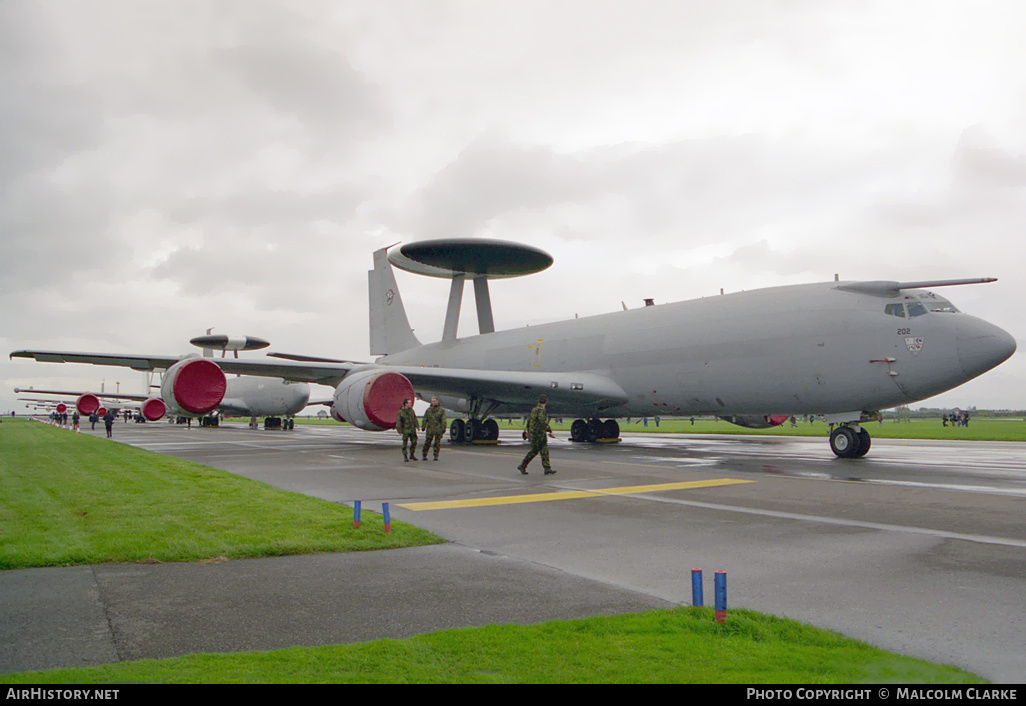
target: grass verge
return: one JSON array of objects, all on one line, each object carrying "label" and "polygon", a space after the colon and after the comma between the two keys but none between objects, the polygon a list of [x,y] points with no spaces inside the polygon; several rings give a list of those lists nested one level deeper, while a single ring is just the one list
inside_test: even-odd
[{"label": "grass verge", "polygon": [[401,640],[382,640],[358,644],[234,654],[201,654],[162,660],[147,660],[80,669],[63,669],[2,676],[2,683],[418,683],[575,683],[853,684],[864,683],[982,683],[979,677],[958,669],[898,656],[837,634],[791,621],[742,610],[731,611],[724,625],[714,622],[712,609],[679,608],[668,610],[521,626],[510,625],[448,630]]},{"label": "grass verge", "polygon": [[219,557],[234,558],[393,548],[438,543],[443,539],[406,523],[392,522],[392,533],[385,534],[381,515],[364,511],[359,531],[352,528],[353,510],[347,507],[283,490],[205,466],[25,420],[5,420],[0,429],[0,569],[112,562],[189,561]]},{"label": "grass verge", "polygon": [[[873,438],[1002,441],[1026,441],[1026,422],[1020,419],[982,418],[972,419],[969,427],[944,426],[940,418],[896,422],[890,419],[881,424],[870,422],[864,425]],[[661,417],[658,427],[650,416],[646,422],[641,418],[632,418],[630,424],[624,419],[618,419],[621,431],[647,433],[713,434],[787,436],[816,436],[825,438],[829,436],[829,425],[821,421],[811,423],[800,421],[794,428],[788,423],[766,429],[752,429],[741,427],[719,419],[697,418],[693,425],[688,418]],[[522,419],[506,420],[497,420],[501,431],[522,430],[525,424]],[[565,418],[561,423],[550,418],[551,427],[558,432],[568,432],[573,419]],[[338,421],[297,418],[299,424],[341,425]]]},{"label": "grass verge", "polygon": [[[1026,422],[1017,420],[989,419],[973,419],[969,427],[944,427],[938,418],[896,422],[889,420],[882,423],[870,422],[863,425],[873,438],[996,441],[1026,441]],[[661,418],[658,428],[652,418],[648,418],[647,425],[641,420],[633,418],[629,424],[619,419],[621,432],[700,434],[716,434],[821,437],[825,440],[829,435],[829,425],[821,421],[811,423],[800,421],[793,427],[788,423],[765,429],[751,429],[738,426],[722,420],[696,419],[693,426],[689,419],[675,418]],[[571,420],[564,420],[562,424],[553,424],[553,429],[569,432]],[[503,420],[500,424],[500,429],[518,428],[516,420],[511,427]]]}]

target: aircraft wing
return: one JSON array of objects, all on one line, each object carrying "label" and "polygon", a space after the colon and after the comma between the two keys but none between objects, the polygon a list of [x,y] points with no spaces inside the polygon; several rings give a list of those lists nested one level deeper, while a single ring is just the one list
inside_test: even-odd
[{"label": "aircraft wing", "polygon": [[528,372],[394,366],[379,366],[386,370],[393,370],[404,375],[422,396],[471,397],[492,401],[505,405],[532,408],[540,394],[546,394],[549,399],[550,414],[563,409],[571,410],[590,409],[597,411],[626,403],[629,397],[614,381],[600,374],[585,372]]},{"label": "aircraft wing", "polygon": [[27,402],[45,405],[55,405],[60,403],[71,404],[75,404],[72,402],[67,402],[66,400],[29,397],[19,397],[17,401]]},{"label": "aircraft wing", "polygon": [[[27,393],[44,394],[76,397],[86,393],[79,391],[54,391],[30,388],[26,389],[15,388],[14,393]],[[90,393],[101,399],[121,399],[137,401],[145,401],[149,399],[147,396],[139,395],[115,393],[98,392],[94,393]]]},{"label": "aircraft wing", "polygon": [[[281,378],[286,380],[337,386],[344,376],[354,368],[377,368],[398,372],[407,377],[417,392],[424,396],[437,395],[449,397],[485,399],[507,406],[532,407],[543,392],[549,397],[550,409],[585,410],[601,410],[627,403],[628,396],[616,383],[601,374],[586,372],[527,372],[442,368],[394,365],[384,366],[365,366],[348,362],[335,363],[280,360],[241,360],[210,358],[227,373]],[[167,369],[179,361],[179,357],[163,356],[20,350],[10,353],[11,357],[30,358],[41,362],[76,363],[123,367],[144,371]]]},{"label": "aircraft wing", "polygon": [[341,363],[355,365],[366,365],[369,363],[362,363],[354,361],[331,358],[276,352],[271,352],[266,354],[269,357],[302,362]]},{"label": "aircraft wing", "polygon": [[[330,363],[224,359],[220,358],[208,358],[223,369],[226,373],[281,378],[291,381],[323,384],[335,387],[355,365],[351,363]],[[30,358],[40,362],[65,363],[80,363],[129,368],[141,371],[163,370],[169,368],[184,358],[173,356],[121,354],[20,350],[11,353],[10,357]]]}]

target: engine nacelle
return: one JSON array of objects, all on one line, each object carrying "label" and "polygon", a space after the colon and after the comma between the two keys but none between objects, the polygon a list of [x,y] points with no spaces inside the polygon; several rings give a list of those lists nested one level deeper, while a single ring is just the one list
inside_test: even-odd
[{"label": "engine nacelle", "polygon": [[149,398],[142,403],[140,412],[145,420],[150,421],[156,421],[160,419],[165,415],[167,407],[163,400],[159,398]]},{"label": "engine nacelle", "polygon": [[332,412],[334,417],[362,429],[372,431],[380,431],[395,428],[398,412],[405,399],[415,400],[415,393],[412,385],[406,377],[399,373],[379,368],[351,371],[337,387],[333,397]]},{"label": "engine nacelle", "polygon": [[166,404],[166,410],[177,416],[192,416],[209,414],[220,404],[226,392],[227,382],[225,375],[219,366],[210,359],[195,357],[191,357],[182,360],[170,367],[164,375],[161,387],[161,397]]},{"label": "engine nacelle", "polygon": [[67,406],[63,403],[58,403],[56,406],[56,410],[58,414],[63,414],[67,412]]},{"label": "engine nacelle", "polygon": [[76,403],[77,410],[81,415],[88,416],[97,411],[100,407],[100,402],[97,396],[91,393],[84,393],[77,398]]},{"label": "engine nacelle", "polygon": [[784,423],[791,415],[737,415],[735,416],[721,416],[719,418],[730,423],[747,428],[760,429],[773,427]]}]

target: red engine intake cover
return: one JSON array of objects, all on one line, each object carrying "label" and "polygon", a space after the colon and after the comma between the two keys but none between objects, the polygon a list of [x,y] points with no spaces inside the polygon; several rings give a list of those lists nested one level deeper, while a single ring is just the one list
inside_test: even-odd
[{"label": "red engine intake cover", "polygon": [[413,387],[407,379],[400,374],[391,372],[383,372],[373,377],[365,387],[363,395],[363,408],[369,420],[380,427],[392,428],[396,425],[398,412],[402,405],[404,399],[415,399]]},{"label": "red engine intake cover", "polygon": [[782,424],[790,418],[790,415],[769,415],[768,421],[771,426],[777,426]]},{"label": "red engine intake cover", "polygon": [[65,413],[67,410],[67,406],[63,403],[59,403],[56,407],[56,411],[61,414]]},{"label": "red engine intake cover", "polygon": [[142,403],[141,412],[144,418],[148,421],[156,421],[162,418],[166,412],[166,406],[162,399],[156,398],[151,398]]},{"label": "red engine intake cover", "polygon": [[173,384],[173,391],[176,402],[186,411],[196,414],[205,414],[216,408],[223,398],[226,391],[226,376],[217,364],[207,359],[195,358],[185,361],[177,371]]},{"label": "red engine intake cover", "polygon": [[92,414],[100,408],[100,403],[96,395],[89,393],[85,393],[78,397],[76,404],[79,413],[87,416]]},{"label": "red engine intake cover", "polygon": [[353,371],[342,380],[336,388],[331,407],[333,418],[347,422],[358,428],[370,431],[381,431],[394,428],[404,399],[415,400],[415,393],[412,385],[406,377],[397,372],[379,368],[372,368]]}]

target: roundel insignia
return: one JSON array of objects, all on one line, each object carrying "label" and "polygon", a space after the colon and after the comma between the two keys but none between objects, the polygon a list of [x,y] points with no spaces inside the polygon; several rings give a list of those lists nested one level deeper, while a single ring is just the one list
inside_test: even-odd
[{"label": "roundel insignia", "polygon": [[390,306],[392,304],[395,294],[394,290],[390,289],[385,293],[386,304]]},{"label": "roundel insignia", "polygon": [[917,355],[922,350],[924,342],[924,337],[906,337],[905,341],[907,348],[913,355]]}]

